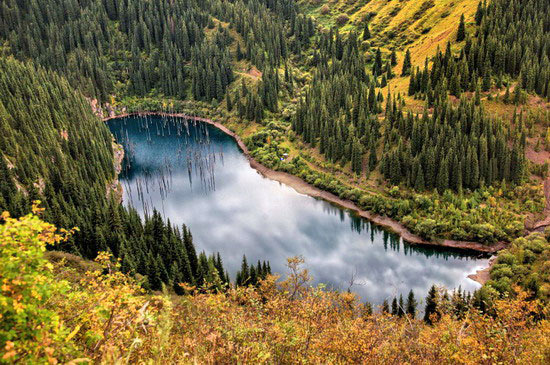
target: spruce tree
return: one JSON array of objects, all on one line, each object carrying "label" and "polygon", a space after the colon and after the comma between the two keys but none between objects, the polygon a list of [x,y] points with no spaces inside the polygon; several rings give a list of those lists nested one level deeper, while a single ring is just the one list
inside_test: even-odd
[{"label": "spruce tree", "polygon": [[460,21],[457,32],[457,42],[461,42],[462,41],[466,38],[466,34],[465,21],[464,14],[462,14],[460,20]]},{"label": "spruce tree", "polygon": [[368,22],[366,22],[365,25],[363,32],[363,40],[365,41],[371,38],[371,34],[369,28]]},{"label": "spruce tree", "polygon": [[417,303],[415,299],[414,294],[412,290],[410,290],[407,299],[406,308],[406,312],[411,318],[415,318],[416,314]]},{"label": "spruce tree", "polygon": [[410,51],[408,48],[407,50],[404,58],[402,72],[402,76],[406,76],[410,74],[411,70],[411,58]]},{"label": "spruce tree", "polygon": [[396,66],[397,64],[397,56],[394,48],[391,53],[390,60],[392,66]]},{"label": "spruce tree", "polygon": [[392,301],[391,308],[391,314],[394,315],[398,315],[398,310],[399,312],[397,299],[395,296]]},{"label": "spruce tree", "polygon": [[401,293],[399,297],[398,308],[398,313],[397,313],[399,317],[403,317],[405,313],[405,307],[403,297]]},{"label": "spruce tree", "polygon": [[437,307],[438,295],[437,288],[433,284],[430,289],[426,298],[426,302],[424,314],[424,321],[429,324],[432,324],[433,318],[433,314],[434,316],[437,312]]}]

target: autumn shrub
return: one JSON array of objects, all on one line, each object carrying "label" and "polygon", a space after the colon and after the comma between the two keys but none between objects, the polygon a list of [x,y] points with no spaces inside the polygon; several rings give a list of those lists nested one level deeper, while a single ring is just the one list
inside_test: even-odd
[{"label": "autumn shrub", "polygon": [[[138,282],[120,271],[120,264],[107,253],[99,253],[95,265],[84,266],[96,268],[83,274],[73,267],[65,266],[62,258],[54,265],[46,259],[44,254],[47,246],[52,246],[66,239],[71,233],[44,222],[36,215],[31,214],[18,219],[11,218],[7,212],[1,214],[0,242],[0,363],[54,363],[71,361],[109,363],[126,362],[141,357],[153,359],[164,350],[163,334],[168,333],[169,321],[162,315],[169,312],[170,303],[160,296],[145,295]],[[36,204],[32,211],[39,214],[41,210]]]},{"label": "autumn shrub", "polygon": [[[224,293],[212,293],[178,298],[174,304],[174,322],[180,325],[173,326],[169,348],[180,348],[189,361],[201,362],[238,363],[367,363],[375,364],[402,363],[418,364],[427,363],[458,363],[463,364],[492,363],[528,363],[543,364],[550,359],[549,345],[550,323],[538,316],[545,315],[538,301],[530,301],[526,292],[517,289],[513,298],[497,299],[492,305],[493,311],[490,316],[474,308],[465,308],[459,316],[446,290],[441,288],[437,297],[437,318],[432,325],[425,324],[423,320],[407,316],[401,317],[368,310],[368,306],[352,293],[325,290],[322,285],[312,288],[308,272],[301,267],[304,261],[300,258],[289,259],[289,275],[281,282],[270,276],[257,288],[236,288]],[[475,300],[487,300],[481,297]]]},{"label": "autumn shrub", "polygon": [[[71,292],[55,299],[54,305],[65,320],[66,325],[71,329],[70,337],[76,344],[86,358],[101,363],[133,362],[142,357],[155,358],[163,348],[160,337],[166,323],[161,315],[170,308],[170,303],[163,296],[147,295],[136,280],[120,271],[120,263],[108,253],[100,252],[95,260],[97,269],[87,272],[76,282],[72,284]],[[57,268],[58,276],[70,276],[74,274],[74,269],[62,266]]]},{"label": "autumn shrub", "polygon": [[[57,281],[52,271],[53,267],[43,256],[47,245],[54,245],[64,239],[69,232],[57,230],[53,225],[44,222],[35,215],[28,215],[18,219],[11,218],[5,211],[1,216],[0,238],[0,357],[4,362],[49,363],[66,360],[75,354],[75,345],[66,340],[69,333],[68,328],[64,326],[60,315],[46,305],[56,296],[67,292],[69,287],[66,281]],[[32,211],[38,214],[41,210],[35,204]]]},{"label": "autumn shrub", "polygon": [[[313,287],[303,259],[298,257],[288,259],[288,274],[282,279],[270,275],[256,287],[231,287],[224,291],[206,289],[197,292],[191,287],[184,288],[188,295],[180,296],[144,292],[136,279],[121,273],[118,262],[109,253],[99,253],[95,263],[86,274],[59,259],[53,268],[44,258],[45,246],[62,240],[65,234],[33,215],[14,220],[4,213],[0,233],[2,294],[0,300],[2,320],[0,326],[2,362],[37,363],[169,363],[377,363],[458,363],[463,364],[486,363],[546,364],[550,359],[550,326],[548,309],[526,292],[513,285],[508,297],[495,298],[495,290],[488,287],[472,296],[473,307],[455,292],[450,296],[444,288],[435,289],[432,325],[413,315],[395,316],[375,310],[351,292],[326,290],[322,284]],[[515,265],[518,261],[515,252],[503,255],[501,264]],[[520,246],[542,254],[543,244],[531,241]]]}]

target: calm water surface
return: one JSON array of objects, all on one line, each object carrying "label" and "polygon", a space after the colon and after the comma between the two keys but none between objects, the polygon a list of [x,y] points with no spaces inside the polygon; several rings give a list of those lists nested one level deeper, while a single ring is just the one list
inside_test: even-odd
[{"label": "calm water surface", "polygon": [[440,284],[450,288],[476,289],[479,285],[465,276],[487,265],[487,259],[452,251],[422,247],[405,243],[396,235],[385,231],[350,212],[323,201],[298,193],[290,187],[263,177],[252,169],[232,138],[210,125],[177,119],[162,119],[158,117],[131,117],[109,121],[109,126],[117,141],[124,145],[126,153],[121,181],[123,185],[125,204],[134,206],[141,214],[146,214],[155,208],[174,224],[185,224],[190,227],[197,249],[208,253],[220,252],[225,266],[233,278],[241,263],[242,255],[246,254],[248,261],[269,260],[273,271],[284,275],[286,258],[301,254],[316,283],[324,283],[330,288],[347,289],[352,275],[355,281],[351,289],[365,299],[377,304],[413,289],[417,298],[423,298],[432,284]]}]

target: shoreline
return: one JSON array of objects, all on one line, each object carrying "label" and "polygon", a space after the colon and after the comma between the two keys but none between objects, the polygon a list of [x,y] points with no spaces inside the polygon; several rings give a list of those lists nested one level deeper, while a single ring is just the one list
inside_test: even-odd
[{"label": "shoreline", "polygon": [[388,217],[377,215],[359,208],[354,202],[342,199],[334,194],[320,189],[306,182],[298,177],[288,173],[271,169],[263,165],[257,161],[251,156],[250,152],[242,140],[238,135],[219,122],[206,118],[188,115],[183,113],[145,112],[139,113],[124,113],[117,115],[113,115],[101,119],[105,122],[110,120],[134,116],[155,116],[177,117],[207,123],[217,128],[234,139],[238,146],[249,162],[250,166],[257,171],[263,176],[267,178],[289,186],[299,193],[327,201],[345,209],[350,210],[362,217],[378,225],[386,228],[399,235],[403,240],[413,244],[444,248],[449,248],[486,254],[493,254],[508,246],[505,242],[499,242],[489,246],[476,242],[451,240],[447,239],[430,241],[424,239],[419,236],[412,233],[402,224],[396,220]]},{"label": "shoreline", "polygon": [[496,256],[492,256],[489,260],[488,265],[488,267],[481,269],[478,270],[473,274],[468,275],[467,278],[476,282],[482,285],[486,284],[490,279],[490,272],[492,268],[496,262]]}]

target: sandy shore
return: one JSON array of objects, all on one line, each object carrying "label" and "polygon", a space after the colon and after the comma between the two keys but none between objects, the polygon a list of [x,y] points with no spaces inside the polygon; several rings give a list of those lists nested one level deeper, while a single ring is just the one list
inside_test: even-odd
[{"label": "sandy shore", "polygon": [[399,235],[406,241],[415,244],[444,247],[490,254],[498,251],[506,247],[506,242],[499,242],[490,246],[476,242],[447,240],[449,239],[428,241],[412,233],[401,223],[393,219],[384,216],[380,216],[361,209],[351,201],[342,199],[331,193],[320,189],[304,181],[298,177],[285,172],[273,170],[259,163],[251,156],[249,151],[240,137],[235,133],[220,123],[206,118],[196,117],[181,113],[166,113],[144,112],[142,113],[127,113],[108,117],[103,119],[103,121],[131,116],[146,115],[155,115],[173,117],[178,117],[207,123],[214,126],[234,138],[243,153],[249,161],[251,167],[258,171],[262,176],[279,182],[291,187],[299,193],[327,201],[354,212],[378,225],[385,227]]},{"label": "sandy shore", "polygon": [[495,263],[496,261],[496,256],[493,256],[489,261],[489,266],[485,268],[479,270],[475,273],[467,276],[468,278],[477,282],[483,285],[490,279],[490,271]]}]

